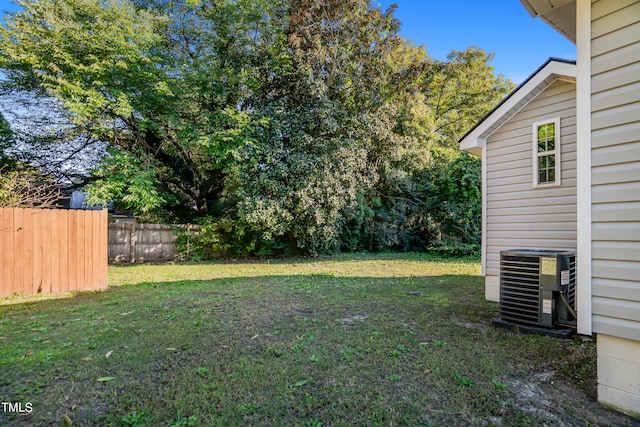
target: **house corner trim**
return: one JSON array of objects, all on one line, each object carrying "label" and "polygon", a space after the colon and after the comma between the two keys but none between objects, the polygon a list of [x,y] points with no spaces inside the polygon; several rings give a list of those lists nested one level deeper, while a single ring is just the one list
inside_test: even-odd
[{"label": "house corner trim", "polygon": [[577,127],[577,269],[578,286],[577,293],[577,330],[579,334],[592,335],[592,250],[591,161],[591,0],[577,0],[576,8],[577,54],[576,101]]}]

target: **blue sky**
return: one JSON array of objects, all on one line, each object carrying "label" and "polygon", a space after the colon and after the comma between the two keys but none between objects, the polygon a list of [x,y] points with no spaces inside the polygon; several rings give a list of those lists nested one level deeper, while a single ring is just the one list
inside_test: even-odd
[{"label": "blue sky", "polygon": [[395,2],[398,6],[395,15],[402,23],[401,35],[414,41],[415,45],[424,45],[429,55],[434,58],[443,60],[451,50],[463,50],[471,46],[476,46],[495,54],[493,65],[497,73],[503,74],[518,84],[531,74],[550,57],[558,57],[568,59],[575,59],[575,45],[538,18],[533,19],[518,0],[493,0],[489,1],[469,0],[372,0],[384,8]]},{"label": "blue sky", "polygon": [[[425,45],[428,54],[433,58],[444,60],[451,50],[463,50],[471,46],[477,46],[496,55],[492,63],[496,72],[502,74],[519,84],[550,57],[558,57],[568,59],[575,59],[575,46],[569,41],[539,19],[533,19],[518,0],[493,0],[489,1],[469,0],[371,0],[373,4],[379,3],[384,9],[395,2],[398,6],[395,15],[402,23],[401,34],[418,45]],[[15,10],[15,6],[8,0],[0,0],[0,10]]]}]

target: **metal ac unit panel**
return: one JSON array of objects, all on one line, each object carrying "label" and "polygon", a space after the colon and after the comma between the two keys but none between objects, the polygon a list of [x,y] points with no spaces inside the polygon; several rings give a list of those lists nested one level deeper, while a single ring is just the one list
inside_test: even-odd
[{"label": "metal ac unit panel", "polygon": [[[575,252],[569,251],[535,250],[516,249],[501,252],[500,261],[500,318],[507,321],[546,327],[557,327],[559,322],[569,322],[574,320],[566,304],[575,307],[576,261]],[[567,303],[563,302],[563,296]]]}]

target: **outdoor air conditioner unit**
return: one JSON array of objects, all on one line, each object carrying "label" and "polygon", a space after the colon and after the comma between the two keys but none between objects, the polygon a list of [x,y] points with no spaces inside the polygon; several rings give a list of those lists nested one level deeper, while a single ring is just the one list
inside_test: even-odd
[{"label": "outdoor air conditioner unit", "polygon": [[502,251],[500,255],[500,300],[499,313],[502,321],[548,328],[556,328],[566,326],[575,327],[576,261],[576,253],[569,251],[533,250],[512,250]]}]

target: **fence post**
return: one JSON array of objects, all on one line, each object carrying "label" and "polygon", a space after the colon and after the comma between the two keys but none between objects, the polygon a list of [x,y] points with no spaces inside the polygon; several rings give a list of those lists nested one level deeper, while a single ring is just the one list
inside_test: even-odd
[{"label": "fence post", "polygon": [[131,263],[135,263],[136,261],[135,252],[136,254],[136,243],[137,239],[136,232],[136,221],[134,221],[130,223],[129,230],[130,236],[129,240],[130,244],[129,257],[129,262]]},{"label": "fence post", "polygon": [[186,227],[187,235],[186,255],[186,261],[190,260],[190,246],[191,228],[191,224],[187,224],[187,229]]}]

